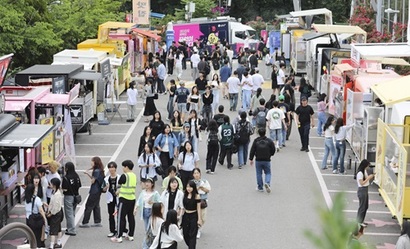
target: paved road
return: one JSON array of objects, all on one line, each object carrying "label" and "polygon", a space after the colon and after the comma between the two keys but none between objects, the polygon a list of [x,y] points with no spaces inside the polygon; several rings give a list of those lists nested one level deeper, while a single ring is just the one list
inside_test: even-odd
[{"label": "paved road", "polygon": [[[275,155],[272,162],[272,194],[256,192],[255,168],[247,166],[240,170],[235,166],[232,171],[218,164],[215,175],[203,175],[211,183],[212,189],[209,199],[208,217],[203,229],[202,237],[198,241],[198,248],[236,248],[241,249],[256,248],[314,248],[303,234],[305,230],[311,230],[316,233],[320,232],[319,220],[316,209],[327,205],[336,192],[348,191],[346,195],[347,208],[346,214],[349,219],[354,219],[358,205],[356,195],[355,183],[352,176],[353,169],[349,170],[346,176],[333,175],[329,172],[317,170],[323,155],[323,138],[315,137],[312,131],[311,149],[309,153],[299,151],[300,144],[295,127],[286,147]],[[145,124],[140,114],[135,123],[127,123],[116,115],[109,126],[93,125],[93,134],[78,134],[76,146],[77,160],[77,167],[80,172],[89,168],[91,156],[100,156],[105,164],[112,160],[119,164],[126,159],[137,160],[136,151]],[[396,241],[399,229],[396,221],[392,219],[378,194],[375,186],[371,186],[370,195],[371,204],[366,220],[370,224],[363,239],[372,248],[387,248]],[[121,244],[113,245],[106,236],[108,229],[107,210],[103,196],[101,203],[103,218],[103,228],[78,229],[78,236],[70,238],[64,235],[64,248],[70,249],[79,248],[118,248],[141,247],[143,232],[142,222],[138,220],[134,242],[125,241]],[[7,244],[20,244],[22,235],[14,233],[0,241],[0,248],[16,248]],[[206,144],[203,140],[200,144],[200,169],[205,170]],[[18,206],[13,211],[11,221],[23,221],[23,206]],[[167,96],[160,96],[156,104],[161,113],[166,114]],[[86,186],[80,190],[84,198],[88,193],[89,179],[82,175],[82,183]],[[77,211],[76,221],[81,221],[84,206],[80,206]],[[265,83],[263,96],[270,96],[269,83]],[[121,106],[119,110],[123,117],[126,117],[126,106]],[[221,99],[220,103],[228,109],[228,101]],[[233,119],[237,114],[228,110],[227,114]],[[189,80],[189,70],[184,72],[183,78]],[[237,166],[237,158],[234,154],[233,163]],[[260,68],[264,75],[265,70],[263,64]],[[183,243],[179,248],[187,248]],[[143,111],[140,106],[138,112]],[[125,100],[124,94],[121,98]]]}]

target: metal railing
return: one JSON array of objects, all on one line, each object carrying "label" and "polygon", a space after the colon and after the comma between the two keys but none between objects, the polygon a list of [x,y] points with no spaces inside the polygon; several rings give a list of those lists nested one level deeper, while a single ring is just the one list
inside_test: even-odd
[{"label": "metal railing", "polygon": [[19,230],[24,232],[28,237],[31,249],[36,249],[37,247],[37,242],[35,236],[33,232],[26,224],[19,222],[14,222],[7,225],[0,229],[0,241],[2,240],[4,236],[15,230]]}]

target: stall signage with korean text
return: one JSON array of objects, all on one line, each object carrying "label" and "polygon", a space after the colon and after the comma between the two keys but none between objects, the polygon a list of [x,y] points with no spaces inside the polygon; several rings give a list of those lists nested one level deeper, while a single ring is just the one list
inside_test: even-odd
[{"label": "stall signage with korean text", "polygon": [[52,78],[52,92],[55,94],[64,94],[66,93],[65,82],[65,77],[63,76],[59,77]]},{"label": "stall signage with korean text", "polygon": [[150,4],[149,0],[133,0],[133,23],[140,24],[149,24],[150,8]]}]

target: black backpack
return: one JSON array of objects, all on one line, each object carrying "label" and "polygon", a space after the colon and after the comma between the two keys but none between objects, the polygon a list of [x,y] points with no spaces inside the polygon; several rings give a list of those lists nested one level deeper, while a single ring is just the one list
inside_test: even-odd
[{"label": "black backpack", "polygon": [[208,145],[217,145],[219,144],[218,135],[216,131],[210,131],[208,137]]},{"label": "black backpack", "polygon": [[[256,155],[260,154],[261,155],[269,155],[273,156],[275,152],[275,146],[272,140],[268,138],[265,137],[264,139],[261,139],[256,142]],[[272,148],[273,145],[273,150]]]},{"label": "black backpack", "polygon": [[258,112],[257,112],[255,120],[256,122],[256,124],[258,128],[265,127],[266,125],[266,120],[267,108],[262,109],[264,110],[259,109],[259,107],[257,107]]},{"label": "black backpack", "polygon": [[245,144],[249,142],[250,140],[250,132],[248,128],[249,124],[249,122],[247,121],[243,123],[239,123],[239,128],[240,126],[238,133],[237,131],[238,136],[237,143],[240,144]]}]

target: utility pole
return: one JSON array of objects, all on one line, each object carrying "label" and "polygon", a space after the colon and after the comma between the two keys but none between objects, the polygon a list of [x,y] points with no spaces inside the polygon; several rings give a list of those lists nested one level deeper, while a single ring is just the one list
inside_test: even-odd
[{"label": "utility pole", "polygon": [[300,0],[293,0],[294,11],[300,11],[301,9]]}]

